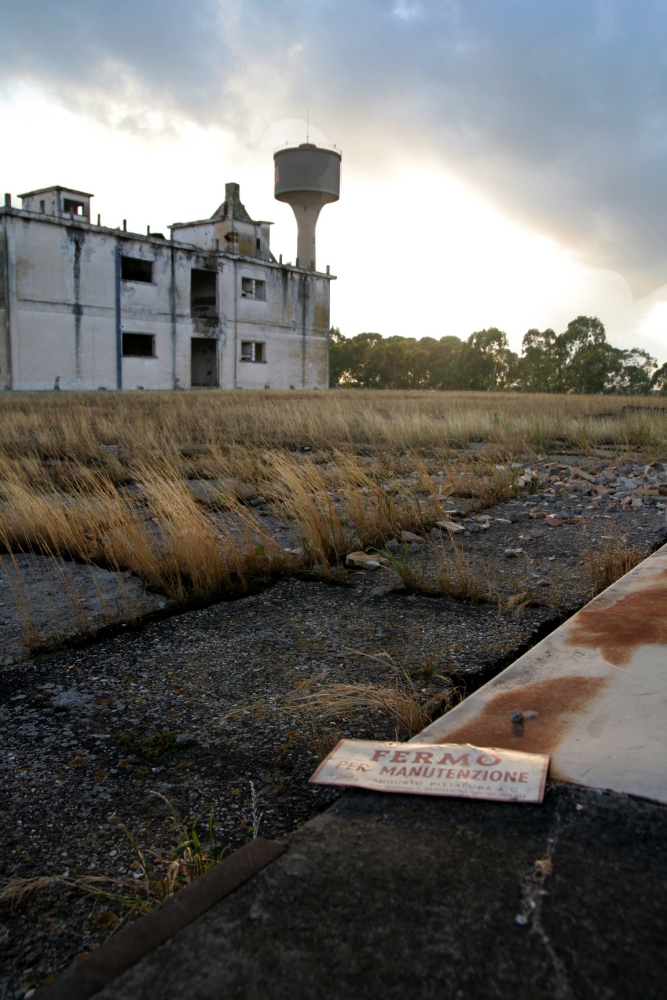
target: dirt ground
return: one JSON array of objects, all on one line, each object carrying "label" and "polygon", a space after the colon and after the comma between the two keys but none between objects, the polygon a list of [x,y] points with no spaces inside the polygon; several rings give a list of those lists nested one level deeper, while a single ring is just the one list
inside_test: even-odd
[{"label": "dirt ground", "polygon": [[[336,585],[314,578],[286,578],[260,593],[177,614],[167,606],[154,609],[165,616],[141,626],[121,626],[82,646],[29,659],[16,656],[16,623],[7,594],[1,648],[8,654],[0,671],[0,722],[2,726],[1,877],[106,875],[112,878],[140,875],[136,853],[123,827],[143,843],[159,841],[170,801],[180,819],[206,836],[210,816],[217,844],[237,847],[253,836],[253,797],[261,835],[271,838],[292,830],[329,806],[336,793],[307,783],[318,761],[341,736],[406,739],[389,715],[368,711],[323,718],[304,709],[303,696],[339,682],[395,686],[397,676],[408,677],[424,703],[446,687],[464,698],[591,597],[590,552],[599,552],[611,537],[643,553],[667,541],[665,510],[656,498],[637,507],[551,486],[485,510],[481,521],[465,499],[448,502],[461,531],[435,529],[421,541],[397,539],[383,554],[390,564],[368,571],[351,570]],[[73,890],[54,885],[0,912],[1,997],[23,997],[81,954],[102,942],[122,920],[121,904],[92,902]],[[426,592],[444,565],[458,559],[452,536],[469,569],[494,598],[472,603]],[[509,599],[524,595],[514,607]]]}]

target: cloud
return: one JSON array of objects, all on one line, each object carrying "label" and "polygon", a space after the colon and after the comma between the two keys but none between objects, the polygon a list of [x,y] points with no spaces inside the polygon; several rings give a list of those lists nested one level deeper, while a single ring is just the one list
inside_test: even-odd
[{"label": "cloud", "polygon": [[[589,265],[619,270],[639,297],[667,281],[667,244],[664,238],[667,202],[667,114],[663,95],[667,92],[667,3],[637,0],[478,0],[474,3],[437,0],[155,0],[103,2],[96,0],[26,0],[5,7],[0,19],[0,85],[10,87],[18,81],[35,83],[80,112],[140,131],[187,120],[226,128],[251,149],[276,120],[304,117],[305,107],[330,138],[344,149],[346,168],[368,175],[394,158],[417,164],[436,164],[488,198],[500,209],[577,251]],[[401,211],[429,212],[412,191]]]}]

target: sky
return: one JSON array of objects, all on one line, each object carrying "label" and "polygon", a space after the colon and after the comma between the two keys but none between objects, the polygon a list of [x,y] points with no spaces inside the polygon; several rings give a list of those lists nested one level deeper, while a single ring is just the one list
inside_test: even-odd
[{"label": "sky", "polygon": [[335,144],[343,152],[342,198],[322,211],[317,232],[318,267],[329,264],[337,279],[332,288],[332,323],[348,336],[364,331],[418,337],[468,334],[492,325],[504,329],[516,351],[527,328],[563,330],[576,314],[598,315],[616,347],[644,347],[662,363],[667,354],[667,0],[118,0],[24,0],[0,5],[0,188],[13,194],[56,183],[91,192],[103,224],[167,232],[168,223],[208,217],[223,199],[225,181],[236,181],[252,218],[273,221],[272,250],[294,260],[297,228],[290,207],[273,200],[273,150],[284,143],[305,140],[308,116],[311,140]]}]

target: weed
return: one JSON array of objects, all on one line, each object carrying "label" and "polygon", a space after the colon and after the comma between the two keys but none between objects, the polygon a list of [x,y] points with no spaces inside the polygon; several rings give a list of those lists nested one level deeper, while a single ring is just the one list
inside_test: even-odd
[{"label": "weed", "polygon": [[[104,915],[98,915],[98,923],[111,927],[113,934],[129,919],[142,915],[209,870],[218,863],[231,846],[219,846],[212,813],[208,819],[208,846],[203,844],[197,832],[196,822],[189,828],[177,818],[172,805],[162,794],[152,792],[168,806],[169,816],[163,821],[159,843],[151,844],[149,829],[143,828],[134,836],[125,825],[120,826],[131,844],[135,859],[133,863],[134,877],[119,876],[37,876],[26,878],[11,878],[0,881],[0,903],[18,905],[33,894],[54,887],[62,887],[94,900],[95,904],[102,903],[113,906],[123,917],[110,910],[103,911]],[[167,834],[172,843],[170,848],[164,843]]]},{"label": "weed", "polygon": [[255,789],[254,783],[250,781],[252,807],[253,829],[253,839],[258,838],[261,822],[265,811],[259,811],[259,807],[258,798]]},{"label": "weed", "polygon": [[131,733],[119,732],[120,743],[127,751],[140,753],[148,757],[157,757],[159,753],[165,752],[172,753],[177,750],[177,731],[164,729],[144,738],[139,737],[136,730]]},{"label": "weed", "polygon": [[593,594],[599,593],[627,573],[650,555],[648,547],[642,550],[627,545],[619,537],[615,527],[613,533],[603,539],[602,548],[597,550],[588,549],[587,554],[591,579],[591,588]]},{"label": "weed", "polygon": [[403,543],[402,551],[397,556],[390,552],[388,555],[391,565],[400,577],[404,589],[411,592],[432,593],[435,589],[427,577],[426,545],[422,546],[422,550],[411,559],[407,544]]},{"label": "weed", "polygon": [[540,602],[538,594],[532,587],[524,591],[520,592],[500,602],[500,606],[506,609],[512,609],[517,616],[521,615],[525,608],[538,605]]},{"label": "weed", "polygon": [[437,675],[438,667],[438,660],[436,656],[427,655],[424,660],[417,663],[406,665],[404,668],[406,672],[412,679],[421,680],[430,680]]},{"label": "weed", "polygon": [[438,585],[440,592],[459,600],[474,602],[494,602],[497,598],[487,572],[482,569],[476,569],[472,567],[463,549],[456,544],[454,537],[450,536],[452,552],[447,554],[443,545],[440,550],[439,556]]},{"label": "weed", "polygon": [[341,731],[336,725],[328,729],[320,727],[315,730],[313,738],[308,744],[309,749],[313,750],[318,761],[319,762],[323,761],[339,742],[342,737]]}]

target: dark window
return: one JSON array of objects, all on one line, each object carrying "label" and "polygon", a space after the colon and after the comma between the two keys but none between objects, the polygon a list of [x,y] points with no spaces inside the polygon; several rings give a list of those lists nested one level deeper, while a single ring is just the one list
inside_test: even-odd
[{"label": "dark window", "polygon": [[45,200],[41,199],[43,200],[40,200],[40,211],[41,213],[45,213]]},{"label": "dark window", "polygon": [[153,262],[139,258],[125,256],[121,256],[121,274],[122,280],[136,282],[142,282],[151,283],[153,279]]},{"label": "dark window", "polygon": [[256,238],[256,250],[258,254],[261,252],[261,242],[260,238]]},{"label": "dark window", "polygon": [[241,342],[241,361],[250,362],[262,363],[266,362],[265,343],[261,342]]},{"label": "dark window", "polygon": [[153,335],[132,333],[123,333],[122,338],[122,352],[124,357],[155,357],[155,338]]},{"label": "dark window", "polygon": [[241,292],[241,297],[246,298],[250,298],[264,301],[266,298],[266,281],[244,277],[242,277]]},{"label": "dark window", "polygon": [[65,213],[77,215],[83,214],[84,204],[71,199],[63,198],[63,209]]},{"label": "dark window", "polygon": [[195,318],[210,319],[217,319],[218,315],[217,302],[217,272],[213,271],[193,268],[191,272],[191,316]]}]

